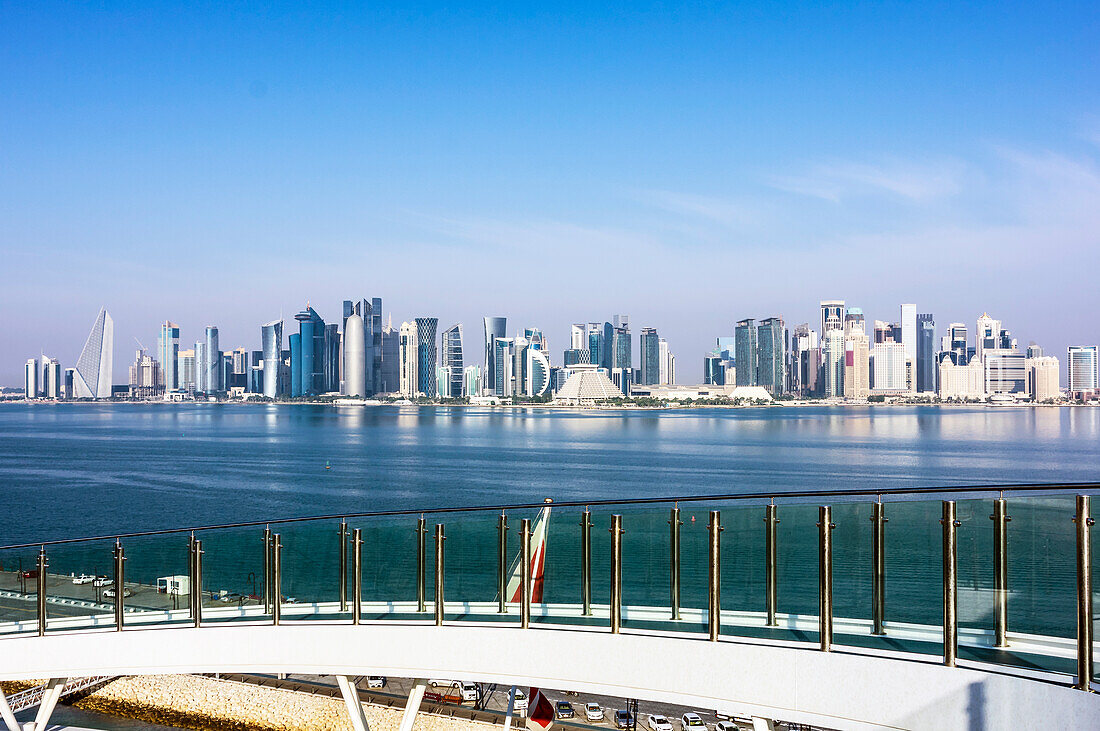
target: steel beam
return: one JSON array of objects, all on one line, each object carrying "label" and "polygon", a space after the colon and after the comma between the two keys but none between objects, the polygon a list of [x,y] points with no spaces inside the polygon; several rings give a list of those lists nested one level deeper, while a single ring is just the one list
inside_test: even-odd
[{"label": "steel beam", "polygon": [[350,720],[354,731],[369,731],[369,726],[358,694],[358,690],[354,682],[346,675],[337,675],[336,680],[347,709]]},{"label": "steel beam", "polygon": [[427,685],[427,679],[417,679],[414,684],[407,701],[401,720],[399,731],[412,731]]},{"label": "steel beam", "polygon": [[69,678],[51,678],[48,683],[41,700],[38,711],[35,717],[34,728],[37,731],[45,731],[48,726],[50,718]]}]

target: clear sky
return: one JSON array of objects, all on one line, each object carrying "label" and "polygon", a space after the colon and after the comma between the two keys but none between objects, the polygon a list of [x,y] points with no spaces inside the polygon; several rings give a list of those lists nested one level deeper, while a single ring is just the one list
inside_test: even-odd
[{"label": "clear sky", "polygon": [[220,325],[222,346],[259,348],[259,324],[313,304],[325,318],[338,318],[343,298],[382,296],[395,322],[421,315],[465,323],[467,352],[479,354],[482,315],[507,315],[510,328],[542,326],[559,364],[570,323],[630,314],[633,330],[655,325],[676,353],[680,382],[700,380],[702,353],[739,318],[782,315],[790,325],[816,320],[819,299],[838,297],[863,308],[869,319],[898,319],[898,303],[913,302],[943,325],[989,312],[1026,343],[1034,339],[1063,359],[1066,344],[1100,342],[1100,4],[1088,3],[570,3],[370,4],[86,3],[4,2],[0,10],[0,384],[22,385],[22,362],[42,351],[72,366],[101,304],[116,320],[116,382],[123,382],[136,337],[153,350],[159,321],[179,322],[185,347],[207,323]]}]

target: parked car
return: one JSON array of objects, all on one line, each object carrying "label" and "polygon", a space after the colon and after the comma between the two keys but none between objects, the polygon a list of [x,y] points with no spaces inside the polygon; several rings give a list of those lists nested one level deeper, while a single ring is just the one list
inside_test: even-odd
[{"label": "parked car", "polygon": [[[117,593],[115,588],[113,586],[108,588],[103,591],[102,596],[105,598],[115,598]],[[123,597],[129,597],[133,595],[133,591],[129,588],[123,586]]]},{"label": "parked car", "polygon": [[591,702],[585,704],[584,708],[585,712],[586,721],[604,721],[604,710],[596,703]]},{"label": "parked car", "polygon": [[429,679],[429,685],[433,688],[445,688],[452,689],[461,697],[462,701],[476,701],[479,695],[477,686],[474,682],[445,679]]},{"label": "parked car", "polygon": [[573,705],[567,701],[558,701],[555,705],[555,716],[560,719],[575,718],[576,714]]},{"label": "parked car", "polygon": [[526,694],[521,690],[517,688],[515,692],[513,709],[516,711],[527,711],[528,707],[528,699]]},{"label": "parked car", "polygon": [[697,713],[690,712],[684,714],[681,718],[681,727],[682,731],[705,731],[706,725]]},{"label": "parked car", "polygon": [[622,729],[631,728],[634,724],[634,718],[632,713],[628,710],[617,710],[615,713],[615,726]]},{"label": "parked car", "polygon": [[37,569],[32,570],[27,570],[23,571],[20,575],[23,579],[37,579],[39,574]]},{"label": "parked car", "polygon": [[673,731],[672,724],[666,716],[659,714],[649,714],[647,723],[648,727],[654,731]]},{"label": "parked car", "polygon": [[723,720],[718,722],[715,727],[715,731],[740,731],[737,725],[731,721]]},{"label": "parked car", "polygon": [[369,676],[367,680],[368,688],[385,688],[388,682],[386,677],[382,676]]},{"label": "parked car", "polygon": [[82,574],[78,576],[73,576],[72,581],[73,585],[79,585],[90,584],[97,578],[93,575]]},{"label": "parked car", "polygon": [[115,582],[110,577],[103,575],[97,575],[93,581],[93,586],[98,587],[102,587],[111,585]]}]

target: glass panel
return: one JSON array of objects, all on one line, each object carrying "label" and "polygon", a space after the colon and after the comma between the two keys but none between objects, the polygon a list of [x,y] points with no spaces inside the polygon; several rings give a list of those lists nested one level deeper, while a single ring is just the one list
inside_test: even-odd
[{"label": "glass panel", "polygon": [[623,626],[652,629],[690,629],[684,622],[671,622],[670,562],[670,506],[655,506],[633,507],[625,506],[620,510],[623,517],[622,554]]},{"label": "glass panel", "polygon": [[591,592],[592,614],[583,617],[582,546],[582,528],[583,508],[560,508],[552,507],[547,532],[547,551],[544,569],[543,599],[547,605],[545,612],[532,612],[532,623],[581,624],[596,626],[608,626],[608,607],[610,596],[610,533],[611,515],[617,513],[619,509],[602,507],[592,510],[589,519],[591,523]]},{"label": "glass panel", "polygon": [[[399,617],[409,618],[416,610],[417,588],[417,543],[420,538],[416,532],[418,516],[408,515],[349,520],[349,528],[360,528],[363,543],[361,548],[363,620]],[[432,567],[434,563],[434,550],[431,532],[433,526],[429,525],[428,532],[424,534],[425,558],[424,578],[427,598],[432,596]],[[432,610],[430,604],[426,608],[429,617]]]},{"label": "glass panel", "polygon": [[0,634],[27,632],[37,632],[37,566],[38,548],[11,549],[0,552]]},{"label": "glass panel", "polygon": [[[498,515],[488,511],[441,514],[432,519],[445,525],[444,595],[447,609],[444,619],[467,620],[481,619],[510,621],[519,621],[518,603],[513,613],[502,615],[498,614],[498,556],[499,552]],[[512,559],[518,559],[520,550],[521,519],[529,516],[534,524],[534,515],[512,514],[509,518],[509,530],[506,537],[510,565]]]},{"label": "glass panel", "polygon": [[812,642],[818,642],[818,527],[818,506],[805,504],[780,504],[777,510],[779,524],[777,528],[778,598],[779,630],[771,632],[773,636]]},{"label": "glass panel", "polygon": [[[113,626],[113,600],[103,594],[113,587],[113,541],[90,541],[85,542],[48,546],[47,624],[50,631],[60,631],[90,626]],[[28,579],[28,590],[34,593],[34,579]],[[33,616],[35,609],[32,602],[27,605]]]},{"label": "glass panel", "polygon": [[[265,551],[262,527],[245,527],[209,530],[196,533],[195,538],[202,541],[202,602],[204,623],[261,619],[270,617],[263,604],[265,585]],[[287,593],[284,583],[281,593],[286,597]],[[241,601],[242,595],[248,601]]]},{"label": "glass panel", "polygon": [[[845,644],[863,646],[880,643],[871,635],[872,533],[872,505],[868,502],[852,503],[833,503],[832,508],[832,521],[836,527],[832,530],[833,552],[833,582],[834,644]],[[861,620],[856,623],[848,620]]]},{"label": "glass panel", "polygon": [[942,589],[942,501],[907,501],[886,503],[884,510],[888,522],[885,531],[886,577],[885,622],[887,640],[895,650],[942,655]]},{"label": "glass panel", "polygon": [[[124,551],[124,622],[126,626],[143,626],[151,624],[189,623],[189,570],[188,565],[189,535],[184,533],[172,533],[164,535],[129,538],[121,540]],[[113,580],[113,542],[108,542],[98,550],[97,554],[104,554],[111,565],[108,572]],[[104,603],[111,607],[113,621],[113,595],[117,588],[112,584],[105,592]]]},{"label": "glass panel", "polygon": [[341,582],[340,565],[341,550],[347,551],[349,543],[341,544],[340,521],[307,521],[279,524],[272,527],[273,532],[279,534],[282,547],[281,586],[284,599],[281,615],[282,621],[324,619],[337,619],[341,616],[339,603]]},{"label": "glass panel", "polygon": [[763,505],[748,505],[738,503],[725,505],[722,510],[721,521],[724,528],[721,539],[722,558],[721,601],[723,612],[735,612],[732,616],[724,619],[724,625],[728,622],[734,625],[729,631],[723,626],[723,632],[730,631],[735,634],[756,634],[744,625],[760,626],[766,621],[766,536],[765,509]]}]

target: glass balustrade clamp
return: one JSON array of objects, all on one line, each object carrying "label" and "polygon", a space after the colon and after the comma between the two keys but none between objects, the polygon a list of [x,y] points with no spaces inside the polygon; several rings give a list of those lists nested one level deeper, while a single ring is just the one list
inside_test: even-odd
[{"label": "glass balustrade clamp", "polygon": [[885,530],[888,520],[885,516],[884,505],[879,495],[877,501],[872,504],[872,569],[871,574],[872,628],[872,635],[882,635],[887,634],[884,627],[886,598],[886,571]]},{"label": "glass balustrade clamp", "polygon": [[943,664],[952,668],[956,665],[958,645],[958,625],[957,618],[958,606],[957,583],[957,529],[961,524],[956,518],[956,502],[951,500],[944,500],[942,504],[943,512],[941,521],[943,533],[942,542],[943,572]]},{"label": "glass balustrade clamp", "polygon": [[832,531],[836,526],[831,520],[831,506],[819,506],[819,520],[817,524],[819,531],[819,627],[820,649],[824,652],[831,651],[833,628],[833,573],[832,569],[833,555]]}]

